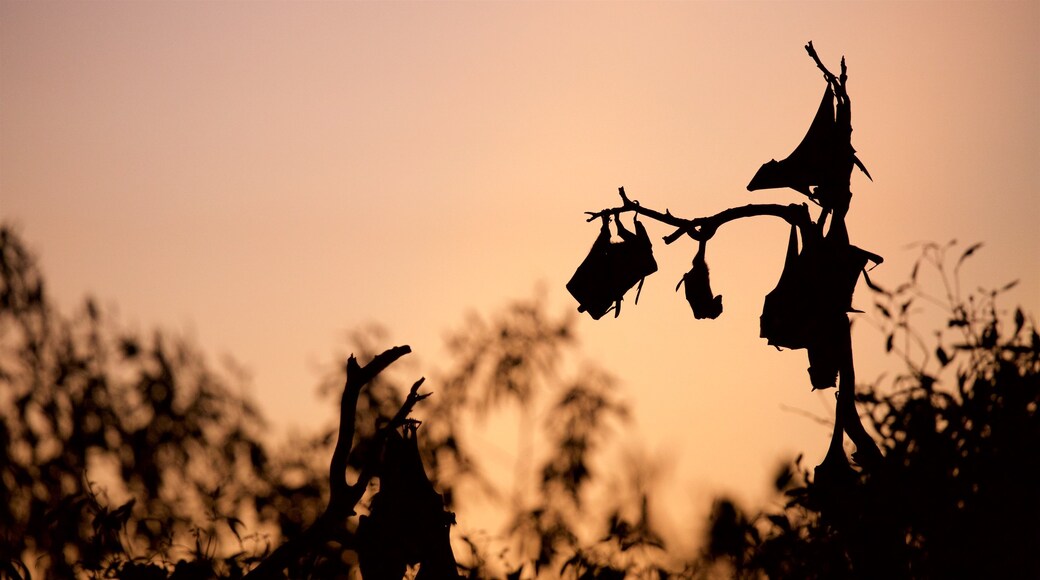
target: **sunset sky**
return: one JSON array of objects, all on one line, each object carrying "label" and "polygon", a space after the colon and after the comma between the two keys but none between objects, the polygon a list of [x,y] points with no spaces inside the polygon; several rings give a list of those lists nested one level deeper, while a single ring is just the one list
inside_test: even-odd
[{"label": "sunset sky", "polygon": [[[750,202],[789,203],[805,199],[793,191],[744,189],[761,163],[790,154],[815,113],[825,82],[802,47],[810,39],[833,71],[846,55],[853,106],[853,143],[875,180],[854,173],[849,227],[853,243],[887,258],[872,276],[882,284],[904,281],[917,254],[907,245],[924,240],[986,243],[964,272],[968,287],[1022,280],[1002,304],[1040,314],[1040,2],[791,2],[549,3],[3,2],[0,12],[0,219],[15,223],[42,260],[52,295],[67,312],[89,293],[134,329],[162,326],[189,334],[212,356],[231,355],[252,374],[253,393],[279,430],[326,423],[334,410],[313,396],[320,370],[344,344],[344,333],[375,321],[390,329],[389,343],[412,345],[418,375],[437,365],[443,335],[471,312],[485,313],[542,289],[554,313],[576,307],[563,286],[598,233],[582,212],[616,205],[618,185],[647,206],[692,218]],[[779,461],[804,451],[810,464],[822,459],[830,430],[784,407],[827,415],[832,394],[810,394],[804,352],[778,352],[759,338],[758,315],[782,268],[788,227],[777,219],[759,218],[725,226],[707,248],[714,290],[724,296],[725,313],[715,321],[696,321],[675,286],[696,250],[692,239],[654,246],[661,271],[647,279],[638,307],[627,301],[620,319],[579,320],[583,351],[619,378],[645,449],[674,458],[672,492],[700,505],[725,489],[751,501],[764,492]],[[867,322],[856,325],[858,375],[864,382],[897,368],[881,355],[882,336]],[[855,304],[870,312],[871,296],[861,283]],[[672,231],[650,222],[655,240]]]}]

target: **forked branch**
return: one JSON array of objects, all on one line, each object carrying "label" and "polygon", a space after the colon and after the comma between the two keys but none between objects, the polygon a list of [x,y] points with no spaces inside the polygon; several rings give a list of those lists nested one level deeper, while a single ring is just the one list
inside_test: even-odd
[{"label": "forked branch", "polygon": [[812,224],[807,204],[752,204],[728,209],[711,216],[688,219],[675,216],[667,210],[663,213],[643,206],[627,197],[623,187],[619,187],[619,194],[622,200],[622,206],[602,210],[598,212],[585,212],[589,217],[588,222],[602,217],[631,211],[677,228],[674,232],[662,238],[669,245],[684,235],[700,241],[707,241],[714,235],[717,229],[726,223],[743,218],[759,216],[772,216],[779,217],[803,230]]},{"label": "forked branch", "polygon": [[[349,357],[346,367],[347,376],[341,401],[340,422],[336,444],[330,464],[329,478],[330,490],[329,504],[313,525],[298,536],[287,541],[274,551],[245,577],[250,580],[284,578],[282,571],[306,552],[336,537],[343,528],[347,519],[355,513],[354,508],[363,495],[377,468],[378,457],[372,457],[364,466],[356,482],[352,484],[346,483],[347,467],[355,429],[358,398],[362,389],[391,364],[412,350],[408,345],[391,348],[376,356],[366,366],[360,366],[354,356]],[[391,420],[377,431],[375,449],[381,449],[391,432],[404,424],[415,405],[430,394],[419,394],[418,390],[425,378],[421,378],[413,384],[405,401]]]}]

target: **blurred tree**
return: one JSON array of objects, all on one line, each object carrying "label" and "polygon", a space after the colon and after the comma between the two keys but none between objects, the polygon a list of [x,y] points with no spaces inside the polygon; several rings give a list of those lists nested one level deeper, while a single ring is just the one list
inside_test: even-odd
[{"label": "blurred tree", "polygon": [[[148,339],[123,329],[88,299],[78,315],[66,318],[51,304],[34,258],[10,225],[0,227],[0,410],[2,544],[0,575],[28,577],[30,570],[47,578],[94,577],[149,578],[241,577],[282,541],[302,536],[320,520],[330,495],[328,459],[338,438],[335,429],[299,435],[265,447],[263,417],[245,395],[240,373],[214,370],[199,350],[186,341],[157,330]],[[436,488],[451,505],[460,486],[472,486],[503,503],[510,525],[499,538],[515,552],[487,566],[479,554],[494,543],[463,537],[474,548],[464,567],[471,577],[488,577],[503,569],[528,569],[553,578],[569,557],[571,566],[608,570],[601,552],[581,551],[582,537],[607,537],[584,543],[606,545],[613,537],[629,546],[651,537],[643,495],[620,499],[591,516],[583,503],[589,484],[601,477],[591,463],[614,427],[627,420],[627,408],[617,399],[613,378],[577,356],[572,317],[548,317],[543,300],[518,300],[490,317],[471,316],[447,341],[449,358],[423,416],[431,417],[414,436]],[[403,402],[404,385],[396,373],[379,373],[358,395],[347,473],[353,479],[383,455],[377,436]],[[512,493],[496,489],[475,455],[464,425],[486,421],[489,414],[512,407],[520,412],[521,437]],[[323,542],[289,564],[292,577],[346,578],[357,566],[356,516],[333,542]],[[352,334],[350,347],[363,359],[373,359],[386,333],[371,327]],[[337,364],[319,390],[328,396],[342,384],[344,364]],[[619,514],[631,508],[636,503],[637,522],[629,523]],[[368,498],[358,506],[363,515],[373,506]]]},{"label": "blurred tree", "polygon": [[[449,353],[422,414],[426,422],[403,440],[417,446],[436,491],[461,508],[474,487],[500,503],[506,527],[489,535],[454,538],[464,549],[459,567],[470,578],[875,577],[1033,577],[1040,574],[1036,556],[1040,433],[1040,336],[1024,312],[1002,313],[996,302],[1005,288],[961,295],[959,266],[979,248],[963,250],[951,271],[948,246],[926,245],[909,282],[889,291],[874,286],[885,344],[907,367],[888,390],[874,384],[859,397],[885,458],[871,471],[853,471],[848,479],[822,481],[798,462],[779,473],[775,487],[787,499],[784,510],[751,515],[730,499],[714,505],[702,554],[683,569],[653,519],[653,466],[631,459],[612,474],[598,460],[629,414],[609,374],[581,360],[573,330],[574,317],[550,317],[541,298],[517,301],[488,317],[473,316],[448,338]],[[51,305],[33,258],[11,227],[0,229],[0,466],[1,576],[28,577],[29,567],[44,577],[195,578],[244,576],[277,544],[303,535],[321,518],[330,498],[328,459],[338,436],[334,430],[298,436],[267,451],[260,440],[264,420],[245,396],[235,372],[217,373],[191,344],[159,331],[146,339],[121,329],[88,299],[79,314],[65,318]],[[353,479],[381,456],[380,427],[392,421],[407,389],[395,373],[381,373],[359,394],[347,473]],[[466,427],[512,408],[522,429],[512,490],[496,489]],[[333,541],[323,542],[290,563],[290,578],[357,578],[356,516]],[[945,304],[945,327],[933,336],[918,334],[917,304]],[[387,337],[369,329],[352,337],[353,350],[370,361]],[[929,264],[938,274],[944,297],[931,297],[917,279]],[[416,475],[401,481],[429,496],[429,486]],[[613,483],[605,501],[590,502],[592,489]],[[370,497],[357,506],[363,516],[379,503]],[[327,382],[342,385],[342,365]],[[877,568],[855,569],[853,561],[870,562]],[[418,474],[412,451],[408,468]]]},{"label": "blurred tree", "polygon": [[242,381],[232,373],[215,371],[190,342],[159,331],[146,338],[121,329],[89,298],[75,316],[63,317],[49,300],[43,278],[30,252],[10,225],[0,226],[0,480],[1,560],[9,564],[22,559],[49,578],[66,578],[140,564],[194,552],[194,560],[212,560],[211,571],[227,574],[249,563],[245,545],[225,561],[213,560],[219,555],[205,547],[220,538],[233,538],[242,545],[243,518],[255,518],[260,503],[273,492],[267,456],[259,437],[265,427],[259,413],[242,391]]},{"label": "blurred tree", "polygon": [[[442,380],[444,394],[430,416],[455,418],[430,425],[433,430],[457,429],[468,422],[496,420],[488,414],[504,406],[513,406],[519,415],[517,461],[510,493],[493,490],[493,497],[504,498],[509,516],[502,540],[506,551],[499,564],[515,578],[602,577],[654,566],[655,557],[628,557],[661,540],[650,524],[647,506],[648,482],[622,469],[613,478],[632,479],[632,493],[615,495],[595,506],[587,501],[592,488],[614,482],[610,473],[593,466],[617,429],[629,424],[628,406],[618,398],[615,378],[580,356],[573,328],[574,316],[548,317],[542,297],[513,302],[489,319],[475,316],[447,339],[452,362]],[[472,577],[494,577],[495,568],[473,562]],[[456,443],[465,439],[460,431],[445,437]],[[462,472],[471,479],[480,475],[480,467]],[[466,450],[466,465],[476,465],[476,459]],[[612,558],[622,545],[626,558]],[[454,443],[453,449],[467,449],[465,444]]]},{"label": "blurred tree", "polygon": [[[0,577],[27,578],[33,573],[49,578],[97,577],[170,578],[243,577],[279,540],[303,536],[325,514],[330,493],[328,455],[335,437],[296,437],[269,453],[261,439],[266,427],[259,412],[244,394],[243,379],[234,369],[219,373],[191,343],[159,331],[146,339],[120,328],[88,298],[80,314],[66,319],[49,301],[37,263],[12,227],[0,226],[0,480]],[[358,389],[358,409],[365,420],[356,421],[351,408],[348,451],[356,440],[362,449],[343,467],[355,476],[378,459],[379,449],[371,441],[386,435],[377,428],[389,421],[382,411],[401,402],[398,393],[377,384],[374,389]],[[299,561],[288,561],[291,577],[344,578],[357,561],[343,553],[352,547],[352,526],[334,543],[323,542]],[[405,349],[392,349],[398,357]]]}]

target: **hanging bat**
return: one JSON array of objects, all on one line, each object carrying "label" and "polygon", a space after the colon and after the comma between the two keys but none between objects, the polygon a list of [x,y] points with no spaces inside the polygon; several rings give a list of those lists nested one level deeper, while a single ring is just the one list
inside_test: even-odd
[{"label": "hanging bat", "polygon": [[848,179],[853,163],[870,178],[869,172],[857,157],[850,143],[851,129],[848,112],[842,111],[840,127],[835,116],[835,97],[829,85],[822,98],[816,114],[806,134],[800,143],[788,157],[780,161],[772,160],[762,165],[746,188],[750,191],[764,189],[790,187],[826,207],[831,207],[832,203],[828,196],[848,189]]},{"label": "hanging bat", "polygon": [[686,283],[685,294],[696,319],[702,319],[706,318],[715,319],[720,315],[723,309],[721,295],[715,296],[710,288],[709,271],[705,258],[706,241],[700,240],[698,251],[693,260],[691,270],[685,274],[676,287],[676,292],[682,284]]}]

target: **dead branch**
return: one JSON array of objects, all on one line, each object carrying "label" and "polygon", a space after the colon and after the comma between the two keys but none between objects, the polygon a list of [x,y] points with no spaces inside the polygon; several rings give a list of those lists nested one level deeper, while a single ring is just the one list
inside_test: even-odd
[{"label": "dead branch", "polygon": [[677,228],[677,230],[663,238],[666,244],[670,244],[685,235],[699,241],[706,241],[714,235],[717,229],[726,223],[743,218],[759,216],[772,216],[779,217],[803,230],[811,225],[807,204],[752,204],[728,209],[711,216],[688,219],[675,216],[667,210],[663,213],[643,206],[639,203],[631,201],[627,196],[623,187],[619,187],[619,194],[623,202],[621,206],[602,210],[598,212],[585,212],[589,217],[587,221],[631,211]]},{"label": "dead branch", "polygon": [[347,492],[346,471],[355,429],[357,403],[362,388],[366,385],[382,371],[402,356],[411,352],[410,347],[406,345],[391,348],[375,356],[365,367],[361,367],[353,355],[349,357],[346,366],[346,382],[341,400],[340,423],[336,444],[330,464],[329,482],[330,486],[330,505]]},{"label": "dead branch", "polygon": [[847,69],[844,57],[841,60],[841,68],[840,77],[836,77],[822,62],[811,41],[809,41],[805,48],[810,57],[813,59],[817,66],[822,72],[826,80],[833,90],[835,95],[841,99],[848,99],[846,88],[847,74]]},{"label": "dead branch", "polygon": [[[340,426],[329,470],[330,497],[329,504],[313,525],[298,536],[287,541],[274,551],[245,577],[250,580],[283,579],[283,570],[306,551],[332,539],[342,530],[347,519],[355,513],[354,508],[363,495],[377,468],[378,457],[371,458],[362,469],[360,476],[354,484],[347,484],[346,472],[354,434],[358,399],[361,390],[381,372],[402,356],[411,352],[410,346],[405,345],[391,348],[376,356],[364,367],[360,366],[354,356],[349,357],[346,367],[347,376],[341,403]],[[413,385],[405,401],[391,420],[380,428],[376,435],[376,449],[380,449],[391,432],[404,424],[415,405],[431,393],[419,395],[418,390],[425,378],[420,378]]]}]

